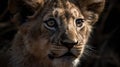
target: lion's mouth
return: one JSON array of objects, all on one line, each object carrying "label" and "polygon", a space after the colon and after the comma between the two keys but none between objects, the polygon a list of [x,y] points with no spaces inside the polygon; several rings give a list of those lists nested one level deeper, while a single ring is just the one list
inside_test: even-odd
[{"label": "lion's mouth", "polygon": [[48,55],[47,55],[49,59],[53,60],[54,59],[67,59],[65,58],[70,59],[74,59],[78,58],[81,54],[81,47],[78,46],[77,48],[77,46],[73,48],[69,49],[63,46],[53,46],[53,48],[51,48],[51,49]]},{"label": "lion's mouth", "polygon": [[76,57],[73,53],[69,52],[68,52],[63,55],[56,58],[67,57]]},{"label": "lion's mouth", "polygon": [[64,54],[60,56],[55,56],[54,54],[50,54],[48,55],[50,59],[59,58],[77,58],[77,56],[76,56],[71,52],[69,51]]}]

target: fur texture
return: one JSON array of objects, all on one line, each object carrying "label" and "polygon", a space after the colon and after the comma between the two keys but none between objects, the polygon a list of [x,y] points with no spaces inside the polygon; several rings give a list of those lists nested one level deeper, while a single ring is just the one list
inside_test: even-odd
[{"label": "fur texture", "polygon": [[[85,44],[87,43],[90,33],[92,29],[92,25],[98,20],[99,16],[103,9],[105,0],[15,0],[17,1],[13,3],[19,2],[19,1],[24,3],[28,6],[29,6],[33,9],[35,13],[31,16],[28,17],[28,19],[25,24],[22,25],[15,37],[13,41],[13,44],[10,49],[10,65],[13,67],[75,67],[77,66],[84,51]],[[20,7],[23,4],[19,4],[19,6],[18,5],[15,7]],[[15,11],[15,12],[19,12],[20,13],[19,11]],[[13,7],[15,6],[10,6]]]}]

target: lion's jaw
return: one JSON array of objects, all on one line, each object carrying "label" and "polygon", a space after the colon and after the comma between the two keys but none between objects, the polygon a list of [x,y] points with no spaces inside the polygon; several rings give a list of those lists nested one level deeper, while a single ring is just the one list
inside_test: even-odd
[{"label": "lion's jaw", "polygon": [[78,48],[76,47],[69,50],[65,47],[63,46],[53,46],[51,50],[50,49],[50,54],[48,54],[49,59],[53,62],[52,63],[53,67],[76,67],[79,62],[80,56],[81,56],[81,52],[82,48],[81,50],[79,46]]},{"label": "lion's jaw", "polygon": [[53,60],[53,67],[76,67],[77,66],[79,62],[79,58],[74,59],[66,57],[62,58],[61,58]]}]

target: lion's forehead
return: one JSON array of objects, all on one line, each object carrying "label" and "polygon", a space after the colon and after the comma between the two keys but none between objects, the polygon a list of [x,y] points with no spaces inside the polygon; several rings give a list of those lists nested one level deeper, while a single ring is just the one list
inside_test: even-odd
[{"label": "lion's forehead", "polygon": [[[61,17],[62,16],[62,17],[65,16],[66,18],[68,18],[68,19],[72,17],[77,18],[80,17],[83,18],[82,12],[81,12],[81,9],[79,9],[79,7],[76,5],[75,4],[68,1],[65,1],[66,2],[63,1],[59,3],[58,2],[53,2],[53,5],[51,5],[50,4],[48,5],[50,8],[47,8],[45,9],[46,10],[44,14],[44,16],[50,17],[51,16],[51,17]],[[64,2],[64,3],[63,3]],[[54,4],[55,4],[55,5]],[[49,5],[50,5],[50,6]],[[51,9],[50,9],[51,8]]]},{"label": "lion's forehead", "polygon": [[63,8],[55,8],[48,10],[44,15],[44,19],[43,17],[44,20],[50,17],[52,17],[60,19],[62,17],[64,19],[69,19],[70,21],[70,18],[74,18],[72,19],[79,18],[84,18],[83,14],[81,13],[80,9],[73,7],[71,8],[65,8],[67,9]]},{"label": "lion's forehead", "polygon": [[60,15],[58,16],[62,15],[65,15],[66,13],[71,15],[75,17],[79,17],[80,12],[79,9],[73,7],[73,8],[66,9],[64,8],[53,8],[52,14],[55,15]]}]

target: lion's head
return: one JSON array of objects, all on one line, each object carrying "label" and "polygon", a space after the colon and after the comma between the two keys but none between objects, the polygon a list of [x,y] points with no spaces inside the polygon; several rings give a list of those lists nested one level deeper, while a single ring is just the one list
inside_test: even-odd
[{"label": "lion's head", "polygon": [[[88,38],[91,31],[92,25],[97,21],[100,11],[101,13],[101,8],[103,8],[103,1],[105,0],[90,0],[90,2],[89,2],[86,0],[84,1],[80,0],[80,2],[76,0],[77,1],[71,0],[52,0],[48,1],[45,1],[41,8],[36,12],[36,14],[32,20],[28,20],[26,24],[24,24],[17,34],[15,39],[15,43],[12,49],[18,54],[17,56],[19,56],[19,53],[25,54],[23,55],[29,54],[35,58],[38,65],[39,64],[41,65],[39,66],[52,67],[73,67],[77,65],[79,61],[79,60],[82,55],[84,51],[85,44],[87,43]],[[23,58],[28,56],[26,56],[25,56],[21,59],[23,60],[26,58]],[[15,48],[17,49],[14,49]],[[24,52],[21,52],[22,51]]]}]

